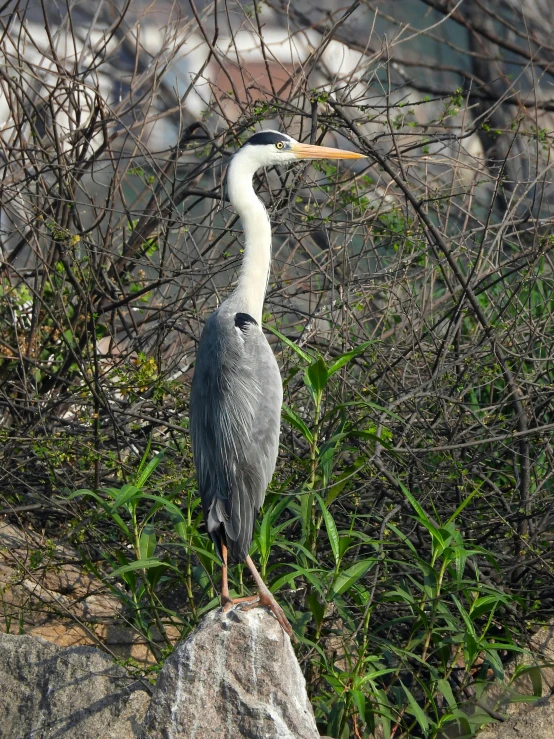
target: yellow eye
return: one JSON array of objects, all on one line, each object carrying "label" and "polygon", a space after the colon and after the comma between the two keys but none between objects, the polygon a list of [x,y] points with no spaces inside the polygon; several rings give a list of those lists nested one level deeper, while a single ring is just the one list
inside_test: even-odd
[{"label": "yellow eye", "polygon": [[278,142],[275,144],[277,149],[283,149],[284,147],[284,143],[282,142]]}]

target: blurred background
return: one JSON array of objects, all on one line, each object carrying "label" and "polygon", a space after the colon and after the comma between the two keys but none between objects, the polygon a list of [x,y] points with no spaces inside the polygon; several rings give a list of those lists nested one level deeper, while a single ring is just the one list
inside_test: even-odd
[{"label": "blurred background", "polygon": [[[154,674],[177,639],[187,635],[216,600],[219,571],[198,507],[188,436],[188,395],[202,323],[233,286],[241,260],[241,226],[226,199],[224,176],[229,157],[253,132],[271,127],[308,142],[351,148],[368,156],[352,165],[321,163],[258,173],[255,183],[273,223],[273,265],[263,317],[285,381],[281,457],[255,535],[254,553],[299,635],[298,653],[322,732],[334,737],[473,736],[481,724],[504,717],[515,694],[547,691],[546,681],[514,687],[515,679],[545,658],[535,651],[514,660],[553,614],[553,280],[554,6],[550,0],[369,0],[351,3],[105,1],[56,3],[10,0],[0,6],[0,626],[8,632],[41,635],[59,643],[99,643],[141,674]],[[234,589],[248,587],[237,568]]]}]

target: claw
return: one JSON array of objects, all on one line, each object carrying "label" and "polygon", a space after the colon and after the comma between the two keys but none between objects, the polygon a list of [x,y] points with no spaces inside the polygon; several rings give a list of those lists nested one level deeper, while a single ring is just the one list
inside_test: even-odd
[{"label": "claw", "polygon": [[256,607],[264,606],[268,607],[285,633],[294,641],[295,637],[292,628],[283,610],[279,605],[263,581],[254,564],[249,555],[245,560],[255,580],[259,590],[258,595],[238,598],[231,598],[229,592],[227,574],[227,546],[222,542],[222,557],[223,561],[222,580],[222,587],[221,604],[223,613],[228,612],[233,605],[246,603],[242,610],[249,610]]},{"label": "claw", "polygon": [[260,591],[258,597],[258,602],[250,604],[244,607],[243,610],[250,610],[253,608],[265,606],[269,608],[284,631],[293,639],[293,630],[283,610],[269,591]]},{"label": "claw", "polygon": [[259,600],[259,595],[241,597],[239,598],[232,598],[222,595],[221,600],[221,604],[223,613],[227,612],[235,605],[243,603],[249,603],[253,605],[253,606],[257,605],[257,601]]},{"label": "claw", "polygon": [[[247,555],[246,562],[254,578],[259,590],[259,603],[255,606],[267,606],[275,616],[282,629],[292,638],[294,637],[292,628],[283,611],[265,584],[261,576],[257,570],[250,556]],[[256,607],[254,606],[248,606],[247,608]]]}]

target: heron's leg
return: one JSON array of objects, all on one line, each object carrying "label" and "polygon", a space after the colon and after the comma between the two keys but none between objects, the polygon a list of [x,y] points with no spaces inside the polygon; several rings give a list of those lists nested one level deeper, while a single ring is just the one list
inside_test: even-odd
[{"label": "heron's leg", "polygon": [[223,562],[222,569],[222,579],[221,600],[221,604],[226,611],[231,603],[228,586],[228,576],[227,553],[227,549],[226,545],[222,541],[221,545]]},{"label": "heron's leg", "polygon": [[233,605],[244,602],[253,603],[258,601],[258,596],[249,596],[238,598],[231,598],[229,593],[228,582],[227,550],[226,544],[222,542],[222,556],[223,560],[222,575],[221,604],[224,612],[228,611]]},{"label": "heron's leg", "polygon": [[259,595],[259,599],[258,603],[247,606],[245,610],[255,607],[262,606],[268,606],[285,632],[291,637],[293,634],[293,630],[284,612],[277,602],[274,597],[265,584],[262,578],[254,564],[250,556],[247,555],[246,562],[251,572],[258,587]]}]

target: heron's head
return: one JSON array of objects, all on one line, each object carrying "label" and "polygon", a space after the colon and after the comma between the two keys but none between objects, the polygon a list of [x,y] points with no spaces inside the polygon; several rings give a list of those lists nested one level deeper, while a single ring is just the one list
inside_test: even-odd
[{"label": "heron's head", "polygon": [[364,155],[352,151],[300,143],[286,134],[271,130],[267,130],[255,134],[247,140],[235,155],[234,159],[240,160],[241,164],[254,172],[262,167],[293,163],[304,160],[329,159],[355,159],[364,158]]}]

